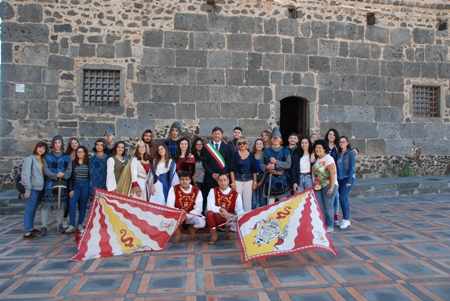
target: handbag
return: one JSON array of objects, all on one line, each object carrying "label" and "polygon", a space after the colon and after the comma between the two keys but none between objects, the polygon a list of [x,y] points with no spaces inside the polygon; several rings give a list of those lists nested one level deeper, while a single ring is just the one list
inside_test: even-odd
[{"label": "handbag", "polygon": [[[22,185],[21,177],[21,173],[19,173],[16,177],[16,189],[18,190],[19,194],[25,194],[26,190],[23,184]],[[33,168],[33,159],[32,161],[31,172]]]}]

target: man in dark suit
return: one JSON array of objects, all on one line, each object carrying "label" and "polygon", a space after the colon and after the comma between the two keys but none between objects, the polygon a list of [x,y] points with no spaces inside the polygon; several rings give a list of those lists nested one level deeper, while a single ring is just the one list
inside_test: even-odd
[{"label": "man in dark suit", "polygon": [[214,187],[218,186],[218,175],[221,173],[229,173],[229,165],[231,154],[231,149],[229,145],[222,141],[223,135],[223,130],[219,127],[214,127],[212,131],[212,141],[210,143],[206,144],[202,151],[203,165],[205,172],[204,184],[207,191]]}]

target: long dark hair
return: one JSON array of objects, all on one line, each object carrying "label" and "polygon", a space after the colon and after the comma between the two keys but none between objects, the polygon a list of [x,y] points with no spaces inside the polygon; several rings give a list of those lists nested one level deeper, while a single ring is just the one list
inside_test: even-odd
[{"label": "long dark hair", "polygon": [[[343,138],[348,142],[347,150],[352,150],[349,139],[345,136],[341,136],[339,140]],[[342,153],[342,150],[340,146],[339,145],[339,141],[338,143],[338,149],[339,153]]]},{"label": "long dark hair", "polygon": [[69,138],[69,139],[66,147],[65,154],[71,155],[72,151],[76,151],[73,149],[72,150],[71,144],[73,140],[77,141],[79,146],[80,146],[80,143],[78,139],[73,137]]},{"label": "long dark hair", "polygon": [[189,156],[190,152],[190,144],[189,139],[185,138],[187,137],[181,137],[177,142],[177,146],[175,154],[175,161],[179,161],[178,160],[182,154],[182,152],[180,146],[180,145],[182,141],[186,141],[188,145],[187,150],[186,148],[185,158],[187,158]]},{"label": "long dark hair", "polygon": [[328,130],[324,138],[327,142],[328,143],[329,143],[328,136],[329,133],[332,132],[333,132],[335,136],[335,140],[334,144],[337,145],[339,141],[340,137],[338,131],[336,129],[332,128]]},{"label": "long dark hair", "polygon": [[160,162],[162,158],[159,153],[159,148],[162,147],[164,148],[166,152],[165,153],[165,157],[164,155],[165,161],[165,166],[167,169],[169,165],[170,155],[168,147],[163,143],[162,143],[157,146],[157,152],[156,157],[154,162],[154,166],[155,170],[156,171],[158,163]]},{"label": "long dark hair", "polygon": [[[84,146],[80,146],[75,150],[78,151],[78,149],[83,149],[83,150],[85,154],[85,155],[83,159],[83,164],[84,164],[88,165],[89,161],[89,156],[88,149]],[[75,159],[72,161],[75,162],[75,165],[79,165],[78,160],[78,156],[76,155]]]},{"label": "long dark hair", "polygon": [[264,143],[262,139],[260,138],[258,138],[254,141],[253,146],[252,153],[255,154],[256,154],[256,143],[257,141],[261,141],[263,145],[262,153],[263,151],[264,153]]},{"label": "long dark hair", "polygon": [[48,153],[48,144],[46,142],[42,141],[41,141],[37,143],[35,143],[37,144],[33,147],[32,152],[33,155],[37,155],[37,148],[44,147],[45,147],[45,153],[42,155],[46,155],[44,154]]},{"label": "long dark hair", "polygon": [[124,153],[121,155],[125,157],[126,155],[126,145],[124,141],[118,141],[115,145],[112,151],[111,156],[116,156],[117,152],[117,148],[119,144],[123,144],[124,148]]},{"label": "long dark hair", "polygon": [[197,162],[202,160],[201,154],[199,155],[198,155],[196,147],[197,142],[200,141],[201,141],[203,146],[201,147],[204,147],[204,143],[202,139],[203,138],[197,137],[193,140],[193,143],[191,148],[191,152],[193,155],[196,161]]},{"label": "long dark hair", "polygon": [[312,149],[313,147],[311,142],[308,136],[304,136],[300,138],[299,141],[297,150],[300,156],[301,157],[305,155],[305,153],[302,147],[301,146],[301,142],[306,139],[308,142],[308,153],[310,154],[312,153]]}]

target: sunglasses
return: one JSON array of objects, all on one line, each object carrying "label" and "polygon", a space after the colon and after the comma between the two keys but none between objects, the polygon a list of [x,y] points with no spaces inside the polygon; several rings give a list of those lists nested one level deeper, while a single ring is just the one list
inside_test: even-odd
[{"label": "sunglasses", "polygon": [[245,141],[243,142],[238,142],[238,145],[245,145],[248,143]]}]

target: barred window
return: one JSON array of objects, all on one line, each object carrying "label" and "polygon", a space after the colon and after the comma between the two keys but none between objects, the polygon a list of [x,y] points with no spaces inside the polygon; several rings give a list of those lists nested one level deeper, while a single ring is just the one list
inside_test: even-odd
[{"label": "barred window", "polygon": [[85,69],[83,72],[83,106],[120,106],[120,70],[101,70]]},{"label": "barred window", "polygon": [[412,108],[413,116],[420,117],[439,117],[439,109],[440,87],[436,86],[424,86],[416,85],[411,88],[413,89],[412,94]]}]

